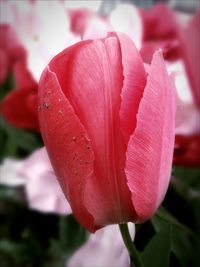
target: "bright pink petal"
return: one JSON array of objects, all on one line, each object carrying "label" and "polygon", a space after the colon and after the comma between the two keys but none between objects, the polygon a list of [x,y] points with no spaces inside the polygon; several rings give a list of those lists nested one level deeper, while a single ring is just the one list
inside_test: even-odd
[{"label": "bright pink petal", "polygon": [[91,143],[83,126],[75,113],[73,108],[63,93],[55,74],[46,68],[40,80],[39,91],[39,112],[40,124],[43,138],[48,150],[48,153],[53,166],[65,194],[71,205],[73,212],[80,222],[84,226],[91,231],[95,230],[93,218],[85,206],[85,185],[92,175],[93,171],[93,166],[94,156],[91,147]]},{"label": "bright pink petal", "polygon": [[137,125],[135,130],[129,141],[127,152],[127,158],[125,171],[127,176],[128,184],[130,190],[132,194],[132,201],[137,214],[137,220],[142,221],[147,220],[155,211],[163,199],[169,183],[172,160],[174,141],[174,135],[175,121],[174,117],[175,109],[175,98],[172,84],[168,76],[166,69],[165,64],[160,52],[156,52],[154,56],[143,97],[140,104],[137,119]]},{"label": "bright pink petal", "polygon": [[199,73],[200,67],[200,11],[198,11],[191,20],[185,31],[183,32],[181,37],[184,63],[185,63],[186,71],[188,75],[191,86],[194,99],[194,100],[199,108],[200,106],[200,77]]},{"label": "bright pink petal", "polygon": [[146,74],[143,63],[139,54],[136,48],[130,39],[126,36],[122,34],[117,34],[120,42],[123,70],[124,81],[123,79],[123,86],[121,94],[121,100],[120,117],[122,130],[126,143],[128,143],[130,136],[133,132],[136,126],[136,116],[146,83]]},{"label": "bright pink petal", "polygon": [[134,212],[132,206],[130,193],[126,183],[126,179],[124,171],[126,146],[120,130],[121,128],[119,114],[121,98],[120,97],[123,80],[121,58],[121,52],[118,40],[114,34],[110,34],[105,40],[85,41],[78,44],[70,48],[59,55],[50,63],[50,69],[56,73],[62,89],[77,115],[87,131],[91,141],[95,156],[94,171],[95,178],[88,181],[87,188],[87,193],[85,196],[88,208],[95,218],[96,224],[102,225],[110,223],[126,221],[133,219]]}]

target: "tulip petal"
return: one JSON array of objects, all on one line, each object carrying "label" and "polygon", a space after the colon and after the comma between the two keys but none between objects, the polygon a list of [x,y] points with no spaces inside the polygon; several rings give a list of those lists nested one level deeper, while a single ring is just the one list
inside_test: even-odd
[{"label": "tulip petal", "polygon": [[137,214],[137,221],[144,221],[151,217],[163,199],[169,183],[172,160],[174,142],[175,114],[175,95],[173,85],[167,73],[164,61],[159,50],[154,55],[143,97],[140,104],[137,119],[137,126],[130,139],[127,150],[127,158],[125,170],[128,182],[128,186],[132,194],[132,201]]},{"label": "tulip petal", "polygon": [[72,107],[67,99],[64,95],[55,74],[47,68],[42,74],[39,87],[39,116],[42,135],[47,148],[50,159],[63,190],[70,204],[75,215],[81,224],[91,231],[95,231],[93,219],[84,204],[84,187],[87,181],[91,176],[93,172],[93,164],[94,156],[91,148],[91,144],[86,131],[76,115]]},{"label": "tulip petal", "polygon": [[118,37],[120,41],[122,58],[123,72],[124,79],[123,82],[123,86],[121,94],[122,103],[121,101],[120,115],[121,125],[123,133],[126,143],[127,143],[136,126],[136,115],[138,111],[140,101],[141,101],[146,83],[146,74],[143,63],[139,54],[136,48],[130,39],[126,36],[118,33]]}]

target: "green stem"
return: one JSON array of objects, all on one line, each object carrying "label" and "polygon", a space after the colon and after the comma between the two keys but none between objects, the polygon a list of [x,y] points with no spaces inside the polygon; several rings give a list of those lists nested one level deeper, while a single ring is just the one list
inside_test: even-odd
[{"label": "green stem", "polygon": [[129,231],[128,226],[125,222],[125,224],[119,224],[120,231],[125,245],[129,253],[131,260],[131,265],[132,267],[132,262],[134,267],[144,267],[142,261],[142,260],[139,253],[136,248],[132,240]]}]

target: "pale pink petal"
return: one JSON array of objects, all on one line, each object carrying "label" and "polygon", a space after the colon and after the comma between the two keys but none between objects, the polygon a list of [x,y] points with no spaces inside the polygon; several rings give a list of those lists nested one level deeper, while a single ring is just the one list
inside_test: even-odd
[{"label": "pale pink petal", "polygon": [[53,170],[48,156],[45,148],[37,150],[30,156],[25,160],[22,167],[20,171],[21,176],[26,180],[26,184],[25,189],[28,202],[30,208],[37,210],[41,212],[50,213],[48,212],[64,215],[71,213],[71,209],[61,189],[56,176]]},{"label": "pale pink petal", "polygon": [[[119,229],[118,225],[111,225],[99,230],[94,234],[90,235],[89,240],[71,256],[66,266],[69,267],[109,267],[113,266],[118,267],[130,267],[130,260],[128,252],[124,245]],[[135,225],[132,223],[128,223],[129,229],[132,239],[134,239],[135,231]]]},{"label": "pale pink petal", "polygon": [[137,126],[131,137],[128,145],[126,166],[125,170],[127,177],[129,188],[132,194],[132,201],[137,214],[137,220],[140,221],[147,220],[153,214],[160,204],[164,197],[167,189],[170,177],[174,142],[174,133],[175,123],[174,119],[175,111],[175,89],[171,82],[167,73],[165,64],[161,52],[156,52],[153,58],[150,71],[142,100],[141,101],[137,117]]}]

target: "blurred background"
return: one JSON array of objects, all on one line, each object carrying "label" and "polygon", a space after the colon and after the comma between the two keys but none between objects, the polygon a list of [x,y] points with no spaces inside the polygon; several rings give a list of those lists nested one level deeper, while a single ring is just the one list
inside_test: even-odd
[{"label": "blurred background", "polygon": [[67,47],[82,40],[105,37],[108,31],[120,31],[126,33],[132,39],[140,53],[147,70],[155,50],[162,49],[168,72],[173,75],[177,91],[176,137],[175,141],[172,174],[169,189],[162,206],[151,220],[141,225],[136,225],[136,234],[134,242],[141,254],[146,267],[189,266],[200,266],[200,146],[200,0],[132,0],[127,1],[111,0],[66,1],[62,0],[0,0],[0,266],[5,267],[90,267],[128,267],[130,263],[120,238],[116,238],[116,228],[109,227],[92,236],[77,223],[65,198],[58,184],[50,163],[40,134],[38,118],[37,89],[41,73],[52,57]]}]

